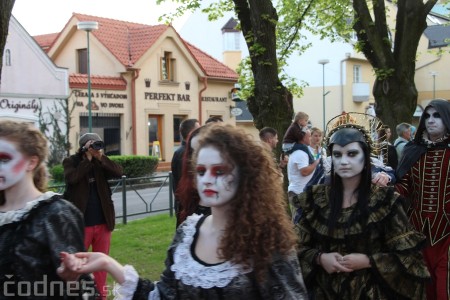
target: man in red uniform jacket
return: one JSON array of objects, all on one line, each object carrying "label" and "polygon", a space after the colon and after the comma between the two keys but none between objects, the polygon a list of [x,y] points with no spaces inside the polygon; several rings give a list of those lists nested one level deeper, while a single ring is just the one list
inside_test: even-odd
[{"label": "man in red uniform jacket", "polygon": [[399,180],[396,186],[399,193],[406,197],[409,201],[407,210],[410,221],[416,229],[426,235],[428,244],[424,251],[424,257],[433,280],[427,286],[427,299],[450,299],[449,257],[450,253],[450,102],[443,100],[434,100],[429,103],[421,117],[415,138],[412,142],[405,146],[402,158],[397,169],[397,176]]}]

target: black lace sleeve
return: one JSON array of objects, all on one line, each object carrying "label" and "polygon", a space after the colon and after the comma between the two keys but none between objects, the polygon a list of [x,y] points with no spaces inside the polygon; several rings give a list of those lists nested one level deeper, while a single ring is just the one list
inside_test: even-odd
[{"label": "black lace sleeve", "polygon": [[259,292],[263,299],[286,299],[299,300],[308,299],[305,285],[302,276],[298,260],[295,252],[292,252],[291,254],[285,257],[280,255],[277,255],[269,269],[268,279],[264,283],[259,285]]},{"label": "black lace sleeve", "polygon": [[139,278],[139,280],[134,294],[132,300],[147,300],[150,292],[154,290],[155,288],[155,284],[151,281],[147,279],[145,279]]}]

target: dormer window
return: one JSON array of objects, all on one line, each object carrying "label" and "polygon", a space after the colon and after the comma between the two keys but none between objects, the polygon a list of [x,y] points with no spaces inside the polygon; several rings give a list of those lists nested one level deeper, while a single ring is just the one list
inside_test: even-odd
[{"label": "dormer window", "polygon": [[171,52],[164,52],[164,56],[162,57],[161,58],[161,68],[160,72],[161,80],[166,81],[175,81],[175,64],[176,60],[173,57]]}]

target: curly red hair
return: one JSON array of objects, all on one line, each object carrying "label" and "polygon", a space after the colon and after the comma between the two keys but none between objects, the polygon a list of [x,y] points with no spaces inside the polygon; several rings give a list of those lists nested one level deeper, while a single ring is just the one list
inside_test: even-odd
[{"label": "curly red hair", "polygon": [[263,279],[275,253],[285,255],[295,248],[297,237],[294,231],[292,223],[287,213],[285,194],[277,167],[270,152],[251,136],[240,129],[229,125],[211,125],[200,132],[199,146],[192,159],[192,169],[195,165],[198,150],[207,146],[212,146],[218,150],[226,161],[232,162],[233,166],[239,168],[239,185],[236,194],[231,200],[230,219],[219,247],[219,253],[224,259],[248,266],[252,266],[258,279]]}]

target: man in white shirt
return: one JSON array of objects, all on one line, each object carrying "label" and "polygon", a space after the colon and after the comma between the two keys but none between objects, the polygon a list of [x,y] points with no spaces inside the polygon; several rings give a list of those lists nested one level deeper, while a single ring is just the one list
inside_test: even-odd
[{"label": "man in white shirt", "polygon": [[396,149],[398,162],[399,162],[402,156],[404,147],[411,139],[411,124],[407,123],[401,123],[396,126],[396,132],[398,136],[398,138],[394,141],[394,145],[395,149]]},{"label": "man in white shirt", "polygon": [[288,187],[288,191],[289,201],[291,205],[291,209],[297,209],[292,206],[293,198],[302,192],[307,184],[311,178],[321,158],[314,159],[308,148],[310,143],[311,133],[309,129],[307,129],[302,140],[298,142],[303,146],[304,146],[304,150],[297,150],[292,153],[289,157],[287,168],[287,172],[289,183]]}]

